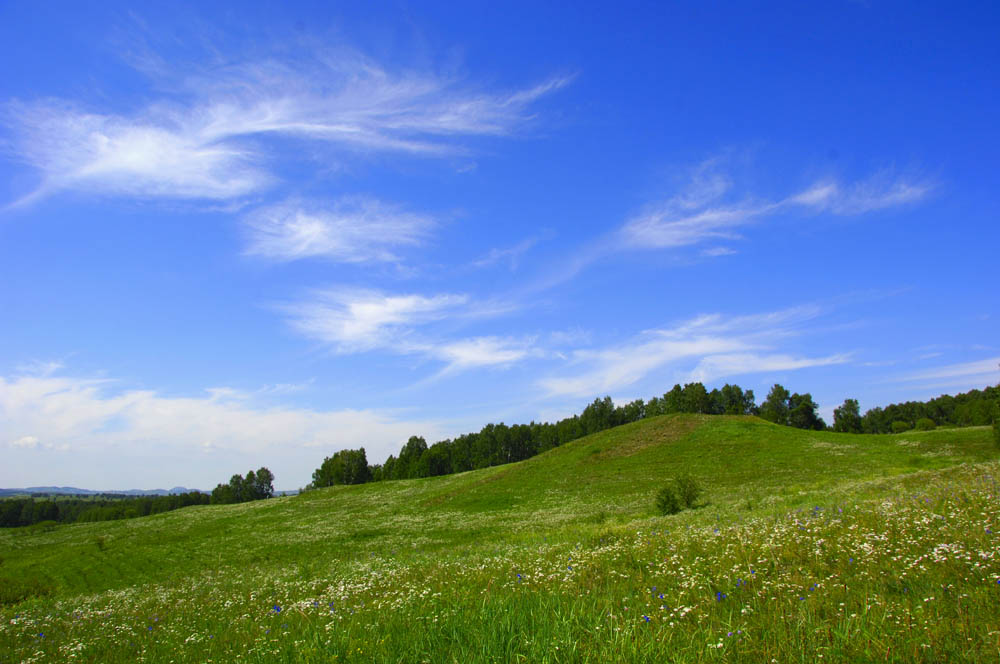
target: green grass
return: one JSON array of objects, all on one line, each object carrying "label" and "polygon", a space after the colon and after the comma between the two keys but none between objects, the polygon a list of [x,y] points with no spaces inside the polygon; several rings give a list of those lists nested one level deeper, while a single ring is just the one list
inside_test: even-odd
[{"label": "green grass", "polygon": [[[996,661],[1000,655],[1000,539],[1000,472],[988,427],[870,436],[800,431],[745,417],[665,416],[602,432],[524,462],[441,478],[341,487],[244,505],[192,507],[143,519],[0,532],[0,662],[29,661],[152,662],[545,661]],[[695,476],[707,491],[696,508],[667,518],[655,514],[655,495],[670,478],[683,474]]]}]

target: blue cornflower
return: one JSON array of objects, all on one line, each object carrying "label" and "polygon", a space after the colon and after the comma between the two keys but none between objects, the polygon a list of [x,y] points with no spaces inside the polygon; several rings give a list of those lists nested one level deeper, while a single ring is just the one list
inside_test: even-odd
[{"label": "blue cornflower", "polygon": [[658,596],[659,599],[664,599],[664,596],[661,592]]},{"label": "blue cornflower", "polygon": [[522,575],[519,572],[517,575],[516,573],[516,578],[517,578],[520,583],[523,579]]},{"label": "blue cornflower", "polygon": [[281,608],[279,605],[275,604],[272,608],[275,613],[280,613],[282,609]]},{"label": "blue cornflower", "polygon": [[645,615],[642,616],[646,623],[649,623],[650,621],[650,617]]},{"label": "blue cornflower", "polygon": [[725,600],[724,599],[728,596],[720,591],[716,591],[716,600],[719,601]]},{"label": "blue cornflower", "polygon": [[44,633],[40,632],[38,636],[41,638],[44,638]]},{"label": "blue cornflower", "polygon": [[572,571],[572,566],[567,566],[567,569],[570,571]]},{"label": "blue cornflower", "polygon": [[152,631],[153,627],[151,626],[150,625],[147,629],[147,631]]}]

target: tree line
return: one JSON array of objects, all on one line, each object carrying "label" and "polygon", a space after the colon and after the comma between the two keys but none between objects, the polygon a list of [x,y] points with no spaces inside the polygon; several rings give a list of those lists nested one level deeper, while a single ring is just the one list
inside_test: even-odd
[{"label": "tree line", "polygon": [[195,491],[186,493],[161,496],[125,496],[114,494],[101,494],[96,497],[81,498],[73,497],[54,499],[41,497],[9,498],[0,500],[0,527],[14,527],[27,526],[43,522],[67,523],[105,521],[139,517],[166,512],[192,505],[209,504],[209,495]]},{"label": "tree line", "polygon": [[709,391],[700,381],[682,385],[678,384],[661,396],[616,406],[609,396],[593,401],[581,413],[554,423],[488,424],[478,431],[428,445],[423,437],[411,436],[396,456],[392,455],[382,464],[369,465],[364,448],[342,450],[325,459],[314,472],[308,489],[337,485],[444,475],[520,461],[593,433],[646,418],[675,413],[754,415],[776,424],[804,429],[860,433],[887,433],[916,428],[985,425],[1000,420],[1000,411],[994,415],[1000,395],[1000,386],[951,396],[942,396],[927,402],[909,402],[870,409],[862,416],[856,399],[846,399],[843,405],[834,410],[834,422],[829,426],[818,413],[818,405],[809,393],[793,393],[776,383],[761,404],[757,405],[753,391],[729,384]]},{"label": "tree line", "polygon": [[267,467],[262,467],[256,471],[250,470],[245,477],[239,474],[234,474],[228,483],[220,483],[212,490],[210,497],[210,504],[229,504],[246,502],[271,498],[274,494],[273,480],[274,476]]},{"label": "tree line", "polygon": [[[834,411],[834,430],[859,433],[894,433],[916,428],[987,426],[996,421],[995,410],[1000,399],[1000,385],[953,395],[943,395],[925,402],[912,401],[869,409],[863,416],[859,415],[857,400],[847,399],[842,406]],[[838,426],[838,410],[841,414],[841,422]]]}]

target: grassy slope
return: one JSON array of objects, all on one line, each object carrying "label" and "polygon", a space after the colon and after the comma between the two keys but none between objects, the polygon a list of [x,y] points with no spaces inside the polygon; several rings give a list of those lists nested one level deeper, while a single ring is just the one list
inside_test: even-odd
[{"label": "grassy slope", "polygon": [[[49,636],[24,641],[52,610],[117,611],[133,629],[150,615],[170,613],[201,639],[227,634],[225,647],[264,659],[368,658],[350,649],[365,649],[389,660],[496,659],[595,659],[616,653],[638,660],[662,657],[664,642],[616,644],[619,633],[591,641],[608,597],[650,571],[615,572],[615,566],[653,545],[641,538],[612,552],[604,551],[605,541],[622,542],[623,534],[671,526],[697,529],[782,514],[799,506],[828,505],[832,496],[879,497],[878,491],[898,491],[908,483],[891,479],[915,471],[930,471],[996,458],[986,429],[960,429],[886,436],[856,436],[794,430],[747,417],[665,416],[596,434],[521,463],[440,478],[336,488],[246,505],[195,507],[137,520],[65,526],[47,533],[0,532],[0,583],[48,589],[49,596],[2,609],[0,618],[21,623],[0,630],[0,652],[24,653],[79,645],[80,658],[108,661],[144,653],[152,662],[176,649],[170,640],[126,644],[65,621],[48,623]],[[351,603],[361,617],[377,595],[372,579],[395,579],[391,588],[447,597],[458,613],[432,612],[433,601],[395,606],[410,622],[396,624],[380,643],[360,617],[319,630],[306,608],[282,616],[291,636],[275,645],[257,630],[273,602],[302,602],[308,597]],[[511,568],[544,569],[572,551],[595,551],[587,601],[562,597],[561,576],[539,572],[538,591],[527,600],[508,587]],[[652,514],[653,496],[666,479],[684,471],[700,479],[707,489],[707,504],[700,509],[663,519]],[[950,472],[921,472],[912,476],[913,490],[925,490]],[[441,629],[420,629],[420,639],[406,626],[425,613],[441,621]],[[696,629],[684,651],[697,660],[706,656]],[[580,650],[560,651],[526,635],[539,633]],[[206,641],[190,655],[196,661],[225,645]],[[702,560],[711,558],[691,540],[685,555]],[[473,601],[493,584],[502,569],[505,587]],[[184,603],[197,595],[215,619]],[[249,616],[253,627],[231,631],[236,616]],[[480,570],[463,585],[448,585],[449,578],[466,578],[469,569]],[[681,546],[685,534],[656,546]],[[373,619],[387,627],[394,623],[383,614]],[[981,471],[959,472],[966,480]],[[561,613],[576,606],[575,618]],[[539,615],[562,616],[537,622]]]}]

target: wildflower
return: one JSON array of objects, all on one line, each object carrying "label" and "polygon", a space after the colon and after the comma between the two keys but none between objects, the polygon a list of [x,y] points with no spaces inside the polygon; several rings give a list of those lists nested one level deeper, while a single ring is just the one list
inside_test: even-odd
[{"label": "wildflower", "polygon": [[650,621],[650,617],[645,615],[642,616],[646,623],[649,623]]},{"label": "wildflower", "polygon": [[276,613],[280,613],[282,609],[281,608],[279,605],[275,604],[272,608],[272,610]]}]

